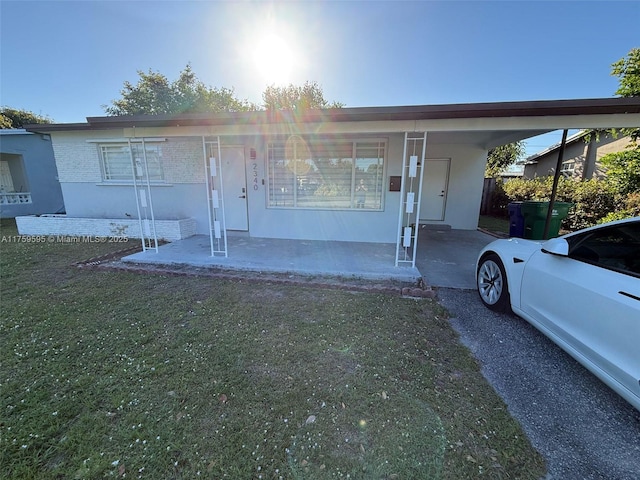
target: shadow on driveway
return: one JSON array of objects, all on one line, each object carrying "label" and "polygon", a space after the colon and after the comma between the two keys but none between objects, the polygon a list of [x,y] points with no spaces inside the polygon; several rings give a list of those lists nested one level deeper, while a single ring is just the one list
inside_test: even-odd
[{"label": "shadow on driveway", "polygon": [[475,289],[475,263],[480,250],[489,243],[497,238],[493,236],[476,230],[435,230],[427,228],[421,228],[418,235],[418,245],[416,261],[416,265],[427,285],[435,287],[442,287],[460,289]]}]

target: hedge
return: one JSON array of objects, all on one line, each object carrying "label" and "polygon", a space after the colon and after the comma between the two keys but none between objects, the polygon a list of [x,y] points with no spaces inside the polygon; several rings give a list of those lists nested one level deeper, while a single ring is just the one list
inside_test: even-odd
[{"label": "hedge", "polygon": [[[567,218],[563,221],[562,228],[566,230],[573,231],[606,221],[640,215],[640,192],[635,192],[623,197],[610,181],[593,179],[584,181],[577,181],[561,177],[558,184],[556,201],[567,202],[574,204]],[[507,204],[516,201],[549,201],[552,191],[553,177],[539,177],[531,180],[525,179],[514,179],[504,182],[498,181],[492,196],[492,209],[494,214],[507,216]]]}]

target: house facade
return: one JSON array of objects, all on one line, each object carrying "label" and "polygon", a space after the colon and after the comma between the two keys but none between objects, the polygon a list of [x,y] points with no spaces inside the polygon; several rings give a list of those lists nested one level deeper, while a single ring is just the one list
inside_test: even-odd
[{"label": "house facade", "polygon": [[640,99],[606,99],[598,101],[524,102],[403,107],[349,108],[301,112],[255,112],[158,116],[88,118],[86,123],[31,127],[51,134],[67,216],[23,217],[17,222],[21,232],[35,234],[118,235],[175,240],[197,234],[210,236],[212,254],[226,254],[225,240],[228,231],[255,237],[356,242],[396,243],[399,249],[414,249],[420,225],[473,230],[477,225],[487,152],[492,147],[567,126],[568,121],[575,125],[640,123]]},{"label": "house facade", "polygon": [[[615,137],[610,134],[605,134],[588,136],[589,131],[580,131],[567,139],[564,151],[561,172],[565,177],[580,180],[587,180],[593,178],[600,179],[606,177],[606,172],[599,160],[605,155],[622,151],[630,145],[631,141],[629,137]],[[560,146],[558,143],[526,159],[523,177],[529,179],[544,176],[553,176],[556,168]]]},{"label": "house facade", "polygon": [[22,129],[5,129],[0,131],[0,218],[13,218],[17,216],[50,213],[64,213],[63,197],[58,179],[51,139],[48,134],[40,134],[28,132]]}]

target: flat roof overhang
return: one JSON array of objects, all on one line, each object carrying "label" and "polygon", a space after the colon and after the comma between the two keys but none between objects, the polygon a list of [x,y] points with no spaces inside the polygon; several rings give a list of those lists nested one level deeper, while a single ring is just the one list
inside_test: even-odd
[{"label": "flat roof overhang", "polygon": [[386,133],[410,131],[427,131],[434,134],[431,138],[439,143],[455,142],[464,134],[474,139],[474,143],[489,148],[559,129],[570,128],[603,128],[640,126],[640,97],[612,98],[456,104],[344,108],[306,111],[302,112],[280,111],[232,112],[193,114],[87,117],[87,123],[26,125],[26,130],[41,133],[124,129],[126,136],[147,136],[158,135],[158,128],[167,136],[187,136],[183,128],[190,127],[188,135],[249,135],[264,134],[273,135],[291,133],[293,125],[296,133],[305,134],[366,133]]}]

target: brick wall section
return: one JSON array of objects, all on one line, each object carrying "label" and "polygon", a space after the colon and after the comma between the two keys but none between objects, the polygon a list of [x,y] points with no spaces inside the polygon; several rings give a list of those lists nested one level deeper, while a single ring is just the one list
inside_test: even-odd
[{"label": "brick wall section", "polygon": [[205,179],[203,153],[202,140],[198,136],[192,139],[180,138],[170,138],[161,144],[162,154],[162,160],[165,179],[166,183],[204,183]]},{"label": "brick wall section", "polygon": [[[75,236],[109,237],[114,236],[133,238],[141,238],[138,219],[114,219],[80,218],[67,217],[63,215],[52,215],[48,216],[31,216],[15,217],[20,235]],[[169,241],[174,241],[196,235],[196,222],[193,218],[174,220],[156,220],[155,224],[158,238]]]},{"label": "brick wall section", "polygon": [[[101,160],[99,150],[100,142],[87,142],[87,138],[96,139],[85,134],[70,133],[66,134],[53,134],[53,146],[60,183],[70,182],[102,183]],[[162,166],[166,183],[205,183],[202,140],[199,136],[193,138],[169,138],[165,141],[160,143],[162,154]],[[106,139],[113,139],[122,138],[122,134],[119,130],[100,134]]]},{"label": "brick wall section", "polygon": [[102,182],[102,176],[98,151],[96,144],[86,142],[86,137],[77,135],[59,135],[53,134],[52,139],[55,159],[58,171],[58,176],[61,183],[70,182],[85,182],[98,183]]}]

